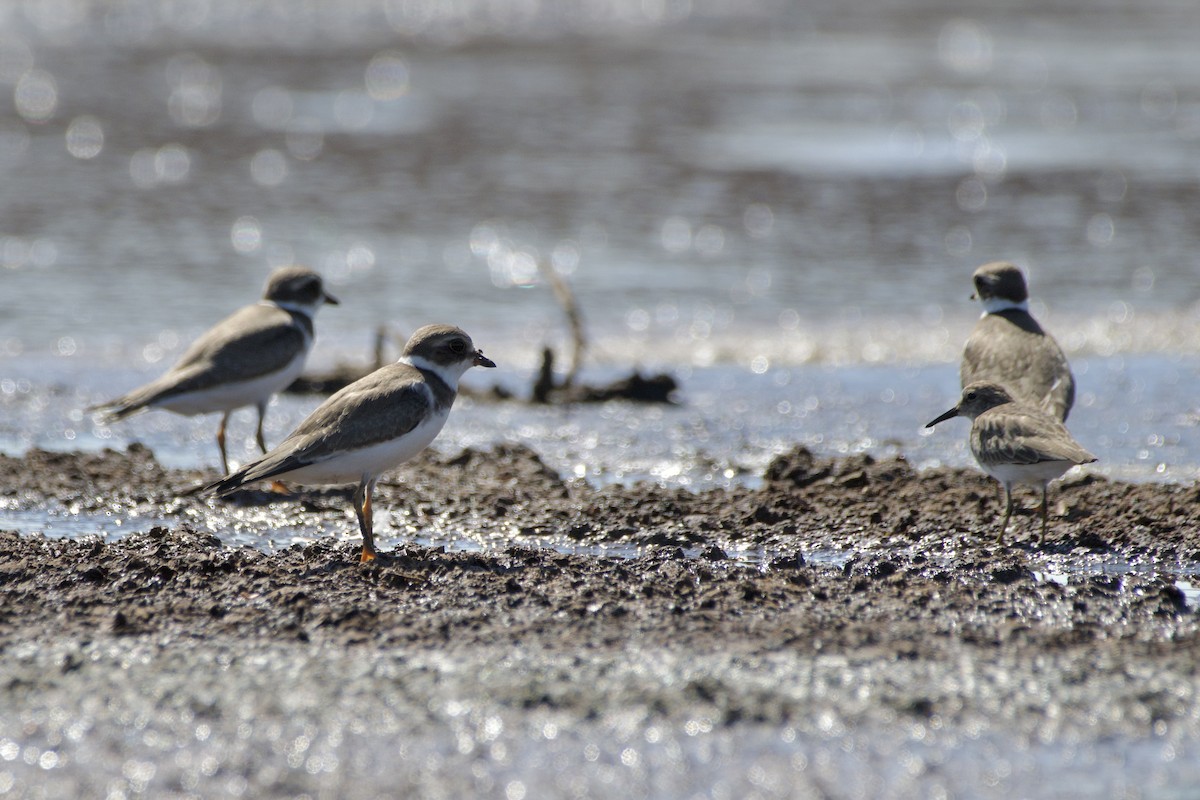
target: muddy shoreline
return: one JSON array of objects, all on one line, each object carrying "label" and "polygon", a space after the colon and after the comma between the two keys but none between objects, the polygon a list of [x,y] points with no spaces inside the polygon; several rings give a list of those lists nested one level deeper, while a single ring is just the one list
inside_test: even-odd
[{"label": "muddy shoreline", "polygon": [[[1068,480],[1053,492],[1050,536],[1039,548],[1033,493],[1024,494],[1006,545],[994,542],[1000,496],[993,482],[970,470],[917,471],[901,459],[825,460],[799,448],[770,464],[760,487],[692,492],[646,485],[595,487],[562,479],[523,446],[424,457],[379,487],[376,507],[393,509],[392,526],[431,525],[491,544],[473,552],[400,543],[375,565],[357,564],[357,540],[329,537],[275,551],[230,546],[194,524],[225,502],[186,494],[208,474],[164,469],[143,446],[122,452],[29,454],[0,458],[5,502],[11,510],[56,502],[76,513],[178,518],[113,541],[0,532],[0,697],[0,747],[55,748],[54,769],[0,761],[17,788],[53,778],[74,792],[131,779],[98,766],[84,736],[72,741],[65,720],[86,718],[120,752],[129,714],[149,715],[142,724],[206,728],[231,740],[217,777],[237,773],[251,795],[273,794],[287,775],[293,790],[373,797],[369,779],[347,794],[341,771],[262,771],[271,758],[236,756],[238,735],[266,748],[258,732],[238,728],[245,707],[263,724],[295,725],[285,699],[295,690],[312,701],[303,715],[317,739],[360,699],[374,697],[433,731],[448,731],[454,708],[489,709],[512,727],[548,715],[560,726],[633,715],[641,725],[687,726],[701,719],[718,731],[790,729],[816,738],[831,725],[842,731],[980,730],[1044,745],[1112,740],[1200,742],[1200,627],[1185,590],[1200,560],[1200,493],[1195,486],[1122,483],[1085,475]],[[270,505],[304,525],[342,520],[349,531],[347,492],[330,490],[280,495],[249,491],[229,501],[240,506]],[[209,784],[202,772],[157,767],[148,785],[170,794]],[[631,559],[564,552],[605,542],[641,547]],[[348,694],[344,670],[362,671],[361,694]],[[1117,575],[1097,564],[1143,565]],[[832,551],[844,554],[833,562],[812,557]]]}]

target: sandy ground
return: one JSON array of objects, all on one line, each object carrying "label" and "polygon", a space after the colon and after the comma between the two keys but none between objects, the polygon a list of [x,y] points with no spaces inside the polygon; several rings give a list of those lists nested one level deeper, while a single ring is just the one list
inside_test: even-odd
[{"label": "sandy ground", "polygon": [[[1055,748],[1100,742],[1171,742],[1182,758],[1200,739],[1200,632],[1186,590],[1200,559],[1200,490],[1191,486],[1124,484],[1083,475],[1052,491],[1050,536],[1039,547],[1033,493],[1024,494],[1006,545],[995,543],[1000,496],[997,485],[972,470],[916,471],[902,460],[820,460],[801,448],[771,463],[761,488],[689,492],[646,485],[597,489],[560,478],[524,447],[423,457],[378,489],[375,508],[404,509],[399,518],[492,543],[473,553],[402,544],[372,565],[357,564],[358,540],[325,538],[273,552],[230,546],[189,522],[224,507],[275,504],[297,525],[347,520],[348,490],[304,491],[287,498],[256,490],[220,501],[185,494],[208,475],[165,470],[143,446],[123,452],[46,453],[0,458],[4,503],[15,510],[55,501],[77,512],[180,519],[108,544],[99,537],[60,539],[0,533],[0,794],[55,796],[59,791],[112,796],[400,796],[395,794],[508,796],[535,756],[513,752],[530,739],[513,727],[581,729],[624,719],[641,732],[703,726],[730,734],[793,731],[793,745],[863,730],[911,741],[914,731],[973,732]],[[872,738],[877,783],[831,789],[814,764],[756,792],[762,796],[901,796],[940,785],[930,765],[889,783],[886,748]],[[588,766],[585,749],[553,756],[578,784],[549,782],[536,795],[604,796],[571,762]],[[983,782],[981,763],[954,781],[948,796],[1004,796],[1006,773]],[[643,763],[644,796],[687,796],[687,775],[654,791],[654,771]],[[1168,775],[1158,795],[1132,775],[1127,796],[1189,796]],[[616,543],[633,558],[562,552]],[[420,768],[395,767],[404,752],[430,761]],[[473,771],[451,768],[469,754]],[[1200,773],[1194,761],[1175,777]]]}]

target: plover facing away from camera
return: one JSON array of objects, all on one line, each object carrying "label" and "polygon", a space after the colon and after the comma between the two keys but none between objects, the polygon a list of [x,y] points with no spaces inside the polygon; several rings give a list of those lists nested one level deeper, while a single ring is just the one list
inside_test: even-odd
[{"label": "plover facing away from camera", "polygon": [[993,262],[979,267],[974,274],[975,296],[982,303],[984,311],[965,344],[960,367],[960,379],[962,388],[977,381],[990,381],[1005,386],[1015,398],[1037,405],[1064,422],[1074,402],[1075,384],[1067,359],[1057,342],[1029,313],[1026,281],[1019,268],[1009,262]]},{"label": "plover facing away from camera", "polygon": [[121,397],[88,410],[100,411],[106,424],[117,421],[149,408],[160,408],[186,415],[223,412],[217,433],[223,473],[229,472],[225,435],[227,423],[233,411],[252,404],[258,410],[256,441],[262,453],[267,451],[262,430],[265,411],[271,397],[291,384],[300,375],[314,339],[313,317],[321,304],[338,304],[338,300],[325,291],[320,275],[302,267],[284,267],[270,274],[261,301],[235,311],[196,340],[167,374]]},{"label": "plover facing away from camera", "polygon": [[1044,543],[1047,524],[1047,483],[1061,476],[1073,466],[1094,462],[1096,458],[1074,440],[1063,424],[1051,414],[1029,403],[1014,400],[1006,388],[996,383],[974,382],[965,388],[957,405],[928,423],[927,428],[954,417],[962,416],[972,420],[969,443],[972,454],[982,469],[1002,484],[1005,492],[1005,512],[997,543],[1002,543],[1012,511],[1012,486],[1019,483],[1041,485],[1042,492],[1040,545]]},{"label": "plover facing away from camera", "polygon": [[428,325],[414,332],[398,361],[377,370],[335,393],[310,414],[285,440],[267,454],[204,489],[224,495],[248,483],[272,479],[287,480],[306,485],[357,484],[353,502],[363,541],[360,561],[375,560],[371,495],[381,474],[414,457],[434,440],[447,420],[462,374],[472,366],[496,367],[460,328],[444,325]]}]

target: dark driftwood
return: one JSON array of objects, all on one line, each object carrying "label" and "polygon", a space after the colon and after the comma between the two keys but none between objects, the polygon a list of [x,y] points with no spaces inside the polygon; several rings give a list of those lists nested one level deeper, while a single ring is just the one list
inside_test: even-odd
[{"label": "dark driftwood", "polygon": [[575,383],[555,383],[553,371],[554,356],[551,348],[544,348],[543,361],[533,385],[530,402],[540,404],[556,403],[561,404],[605,402],[611,400],[625,400],[650,403],[674,403],[672,396],[679,384],[672,376],[661,373],[644,377],[636,368],[630,375],[599,386]]},{"label": "dark driftwood", "polygon": [[[650,403],[675,403],[672,395],[679,386],[672,376],[663,373],[644,376],[636,369],[627,376],[602,385],[592,385],[575,383],[569,386],[555,380],[553,371],[554,357],[551,348],[544,348],[543,362],[535,378],[529,402],[539,404],[563,404],[604,402],[610,400],[625,400]],[[358,365],[342,364],[327,372],[310,375],[303,375],[284,391],[293,394],[329,395],[367,374],[375,368]],[[516,399],[510,391],[500,386],[494,386],[489,392],[471,392],[465,387],[460,387],[461,392],[479,397],[489,397],[500,400]]]},{"label": "dark driftwood", "polygon": [[[603,385],[595,386],[577,383],[587,343],[579,305],[567,281],[550,265],[542,264],[539,268],[567,319],[572,344],[570,369],[560,381],[554,374],[555,353],[549,346],[543,349],[542,362],[532,384],[529,402],[537,404],[562,404],[603,402],[617,399],[651,403],[674,403],[672,395],[678,387],[676,380],[666,373],[644,376],[636,368],[627,376]],[[381,366],[385,360],[385,346],[389,339],[402,344],[402,339],[392,336],[384,325],[377,329],[373,349],[373,366],[340,364],[327,373],[303,375],[284,391],[295,394],[331,394]],[[495,385],[491,391],[483,394],[496,399],[514,399],[511,391]],[[481,396],[462,387],[464,393]]]},{"label": "dark driftwood", "polygon": [[670,375],[662,373],[645,376],[636,370],[628,376],[604,385],[596,386],[578,385],[565,392],[559,402],[577,403],[600,402],[617,399],[649,403],[675,403],[672,395],[678,387],[677,381]]},{"label": "dark driftwood", "polygon": [[539,271],[549,285],[566,318],[571,334],[572,349],[570,367],[561,381],[556,381],[554,371],[555,352],[549,347],[544,347],[542,361],[531,390],[530,402],[539,404],[554,403],[562,404],[596,402],[618,399],[656,403],[673,403],[672,394],[678,387],[674,378],[663,373],[644,378],[636,368],[629,376],[601,386],[579,385],[577,381],[587,346],[580,307],[570,285],[554,266],[545,262],[539,262]]}]

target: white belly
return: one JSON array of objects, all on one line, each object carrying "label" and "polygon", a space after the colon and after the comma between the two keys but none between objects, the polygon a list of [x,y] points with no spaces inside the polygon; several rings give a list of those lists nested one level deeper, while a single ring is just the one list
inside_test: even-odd
[{"label": "white belly", "polygon": [[1024,484],[1033,484],[1039,486],[1062,475],[1075,465],[1069,461],[1046,461],[1033,464],[1024,465],[1010,464],[980,465],[987,473],[997,480],[1007,485]]},{"label": "white belly", "polygon": [[299,376],[303,369],[307,353],[302,351],[282,370],[250,380],[216,386],[210,388],[173,397],[156,406],[184,415],[194,415],[230,410],[266,402],[274,394],[286,388]]},{"label": "white belly", "polygon": [[359,449],[347,451],[324,460],[283,474],[278,478],[307,485],[344,484],[373,480],[383,473],[411,459],[428,446],[436,437],[448,419],[448,411],[431,417],[400,438]]}]

